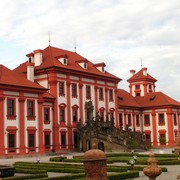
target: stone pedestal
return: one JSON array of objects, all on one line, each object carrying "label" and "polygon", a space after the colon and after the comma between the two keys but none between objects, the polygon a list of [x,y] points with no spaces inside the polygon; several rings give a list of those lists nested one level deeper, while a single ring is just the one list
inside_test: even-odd
[{"label": "stone pedestal", "polygon": [[85,177],[86,180],[107,180],[107,171],[106,160],[107,160],[106,156],[104,152],[98,149],[95,149],[95,145],[93,145],[93,149],[89,150],[86,153],[85,151],[83,162],[84,163]]},{"label": "stone pedestal", "polygon": [[147,161],[148,165],[147,167],[143,169],[143,173],[150,178],[148,179],[150,180],[155,180],[157,176],[159,176],[162,172],[161,167],[160,169],[157,165],[157,161],[154,156],[154,153],[150,153],[149,157],[150,156]]}]

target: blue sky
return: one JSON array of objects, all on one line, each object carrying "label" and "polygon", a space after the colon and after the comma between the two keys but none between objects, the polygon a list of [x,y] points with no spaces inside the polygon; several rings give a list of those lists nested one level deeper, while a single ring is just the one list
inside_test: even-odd
[{"label": "blue sky", "polygon": [[161,91],[180,102],[180,67],[180,0],[135,0],[91,0],[93,1],[85,0],[25,0],[7,0],[0,3],[0,63],[12,69],[27,59],[25,55],[37,49],[42,49],[48,46],[49,31],[51,34],[51,45],[61,48],[74,51],[74,43],[76,38],[77,48],[77,52],[91,61],[95,63],[100,62],[105,62],[106,66],[106,70],[119,77],[124,80],[119,85],[119,87],[128,90],[128,84],[126,81],[130,76],[129,70],[132,69],[139,71],[141,67],[141,59],[143,67],[148,67],[148,73],[158,80],[156,84],[156,91]]}]

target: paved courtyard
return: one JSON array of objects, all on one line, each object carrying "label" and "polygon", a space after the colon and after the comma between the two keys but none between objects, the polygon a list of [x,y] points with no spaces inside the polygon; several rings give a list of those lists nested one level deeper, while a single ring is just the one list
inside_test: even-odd
[{"label": "paved courtyard", "polygon": [[[0,165],[13,165],[15,162],[20,161],[33,162],[37,162],[38,158],[40,161],[41,162],[49,162],[49,158],[54,156],[35,156],[37,157],[32,157],[18,158],[0,159]],[[163,172],[160,176],[155,179],[159,180],[176,180],[177,176],[180,175],[180,165],[175,165],[167,166],[168,165],[164,166],[167,167],[168,171],[169,172]],[[171,153],[172,151],[172,149],[162,149],[158,150],[156,149],[151,151],[158,153],[163,153],[161,154],[167,153]],[[142,173],[144,172],[140,172],[140,177],[138,178],[134,178],[134,180],[148,180],[148,178]],[[72,154],[66,154],[67,158],[72,158],[73,155],[83,155],[83,153],[74,153]],[[59,176],[60,174],[60,173],[51,173],[47,174],[51,177],[54,176]],[[150,152],[143,152],[143,154],[147,154]],[[62,175],[62,172],[61,174]]]}]

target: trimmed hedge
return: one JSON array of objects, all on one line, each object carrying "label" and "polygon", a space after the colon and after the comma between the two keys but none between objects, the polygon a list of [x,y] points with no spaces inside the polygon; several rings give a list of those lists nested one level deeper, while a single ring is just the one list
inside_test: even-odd
[{"label": "trimmed hedge", "polygon": [[41,174],[35,174],[24,176],[25,175],[21,176],[16,176],[5,178],[2,179],[4,180],[18,180],[31,179],[36,179],[41,178],[48,177],[47,173],[43,173]]},{"label": "trimmed hedge", "polygon": [[47,170],[43,170],[39,169],[35,168],[37,169],[28,168],[27,170],[27,168],[22,166],[23,167],[16,167],[16,171],[14,172],[18,173],[29,174],[40,174],[47,173]]},{"label": "trimmed hedge", "polygon": [[114,166],[107,166],[107,172],[125,172],[129,169],[125,167]]},{"label": "trimmed hedge", "polygon": [[173,160],[171,161],[158,161],[158,165],[180,165],[180,160]]},{"label": "trimmed hedge", "polygon": [[77,158],[69,159],[66,158],[62,161],[60,157],[52,157],[48,160],[56,162],[82,162],[82,159]]},{"label": "trimmed hedge", "polygon": [[55,177],[43,178],[40,180],[72,180],[84,178],[83,179],[85,178],[85,174],[83,173],[78,173],[80,174],[71,175],[61,176]]},{"label": "trimmed hedge", "polygon": [[[128,170],[134,170],[139,171],[143,171],[143,169],[147,166],[133,166],[135,167],[129,166],[124,166],[127,167]],[[162,170],[162,172],[167,172],[168,171],[166,167],[160,167]]]},{"label": "trimmed hedge", "polygon": [[134,178],[139,177],[139,172],[137,171],[130,171],[128,172],[123,172],[121,173],[108,175],[109,180],[117,180],[130,178]]}]

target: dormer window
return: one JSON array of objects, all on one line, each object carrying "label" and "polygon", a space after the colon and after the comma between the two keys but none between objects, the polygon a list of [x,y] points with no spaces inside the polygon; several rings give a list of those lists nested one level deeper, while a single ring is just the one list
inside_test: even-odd
[{"label": "dormer window", "polygon": [[66,58],[62,59],[64,60],[63,64],[66,65],[67,65],[67,59]]},{"label": "dormer window", "polygon": [[79,60],[75,62],[79,64],[78,65],[82,67],[83,69],[87,69],[88,66],[87,65],[88,62],[87,59],[82,59],[84,60]]},{"label": "dormer window", "polygon": [[105,63],[97,63],[99,64],[94,64],[94,68],[95,66],[96,68],[97,69],[101,72],[105,73],[105,65],[106,67]]},{"label": "dormer window", "polygon": [[31,53],[26,55],[28,58],[28,62],[30,63],[34,63],[34,55],[35,54]]},{"label": "dormer window", "polygon": [[67,65],[68,57],[66,54],[64,55],[58,56],[56,57],[58,61],[62,63],[63,65]]},{"label": "dormer window", "polygon": [[87,63],[84,63],[84,69],[87,69]]},{"label": "dormer window", "polygon": [[102,72],[105,72],[105,68],[103,66],[102,68]]}]

